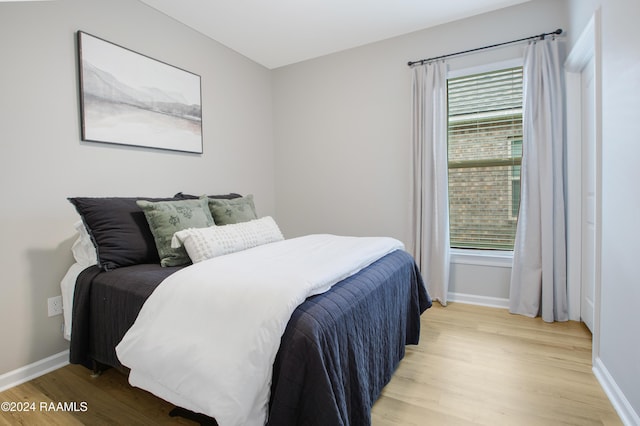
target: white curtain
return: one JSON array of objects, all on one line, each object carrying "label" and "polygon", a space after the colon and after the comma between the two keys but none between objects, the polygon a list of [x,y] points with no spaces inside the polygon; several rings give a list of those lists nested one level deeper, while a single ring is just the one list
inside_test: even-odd
[{"label": "white curtain", "polygon": [[431,297],[446,307],[449,278],[449,240],[448,186],[447,141],[447,111],[446,64],[441,61],[413,67],[412,141],[413,145],[412,229],[412,244],[413,254],[419,267]]},{"label": "white curtain", "polygon": [[559,40],[542,40],[528,45],[525,51],[524,67],[523,148],[521,175],[521,202],[516,234],[510,290],[510,312],[532,317],[540,316],[547,322],[568,320],[566,273],[566,259],[564,181],[564,91],[561,70]]}]

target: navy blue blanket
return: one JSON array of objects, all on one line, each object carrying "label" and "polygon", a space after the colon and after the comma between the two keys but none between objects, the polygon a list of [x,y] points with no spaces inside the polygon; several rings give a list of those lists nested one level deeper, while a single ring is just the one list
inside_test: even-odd
[{"label": "navy blue blanket", "polygon": [[[269,425],[369,425],[371,407],[404,355],[406,344],[417,344],[420,331],[420,314],[432,304],[412,256],[403,251],[396,251],[386,256],[353,276],[338,283],[328,292],[309,298],[295,310],[285,330],[274,366]],[[115,348],[134,321],[144,302],[162,280],[180,268],[163,268],[158,265],[136,265],[104,272],[92,267],[82,272],[77,280],[74,298],[70,362],[91,367],[94,361],[110,366],[122,368],[115,354]]]},{"label": "navy blue blanket", "polygon": [[404,357],[406,344],[418,344],[420,330],[420,314],[432,305],[412,256],[403,251],[395,251],[359,273],[336,284],[329,292],[309,298],[295,310],[283,336],[274,367],[269,425],[371,425],[370,412],[383,387],[388,383],[400,360]]},{"label": "navy blue blanket", "polygon": [[123,267],[105,272],[97,266],[89,267],[79,274],[75,285],[72,319],[72,331],[70,349],[70,363],[84,365],[89,368],[95,368],[95,363],[124,370],[125,368],[118,360],[115,349],[135,320],[144,303],[154,290],[166,277],[180,269],[182,267],[162,267],[158,264],[143,264]]}]

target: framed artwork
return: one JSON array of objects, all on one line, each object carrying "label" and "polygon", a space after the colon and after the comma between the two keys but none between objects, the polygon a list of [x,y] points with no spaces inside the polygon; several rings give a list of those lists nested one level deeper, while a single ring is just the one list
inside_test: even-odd
[{"label": "framed artwork", "polygon": [[78,43],[82,139],[88,141],[128,145],[195,153],[203,152],[200,76],[143,55],[78,30]]}]

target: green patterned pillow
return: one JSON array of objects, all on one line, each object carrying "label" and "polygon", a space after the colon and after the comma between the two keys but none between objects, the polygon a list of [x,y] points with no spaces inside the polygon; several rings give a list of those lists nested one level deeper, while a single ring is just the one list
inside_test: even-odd
[{"label": "green patterned pillow", "polygon": [[207,200],[203,199],[191,200],[167,201],[152,202],[141,200],[137,201],[137,205],[143,210],[151,231],[153,235],[162,266],[178,266],[190,263],[190,259],[184,248],[171,248],[171,241],[174,233],[189,228],[202,228],[214,225],[213,219],[207,205]]},{"label": "green patterned pillow", "polygon": [[252,195],[247,195],[243,197],[231,199],[209,199],[208,203],[211,214],[216,225],[223,225],[239,223],[257,219],[257,216]]}]

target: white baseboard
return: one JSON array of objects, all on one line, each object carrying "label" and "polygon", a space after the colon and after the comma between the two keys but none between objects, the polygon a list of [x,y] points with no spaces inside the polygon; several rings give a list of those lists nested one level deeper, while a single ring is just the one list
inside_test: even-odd
[{"label": "white baseboard", "polygon": [[491,307],[499,308],[508,309],[509,305],[509,300],[504,298],[500,298],[459,293],[449,292],[447,295],[449,301],[454,302],[470,304]]},{"label": "white baseboard", "polygon": [[617,384],[599,357],[594,360],[593,372],[620,418],[624,425],[629,426],[635,426],[640,425],[640,416],[634,410],[630,403],[617,385]]},{"label": "white baseboard", "polygon": [[15,370],[0,375],[0,392],[21,384],[69,364],[69,350],[64,351]]}]

